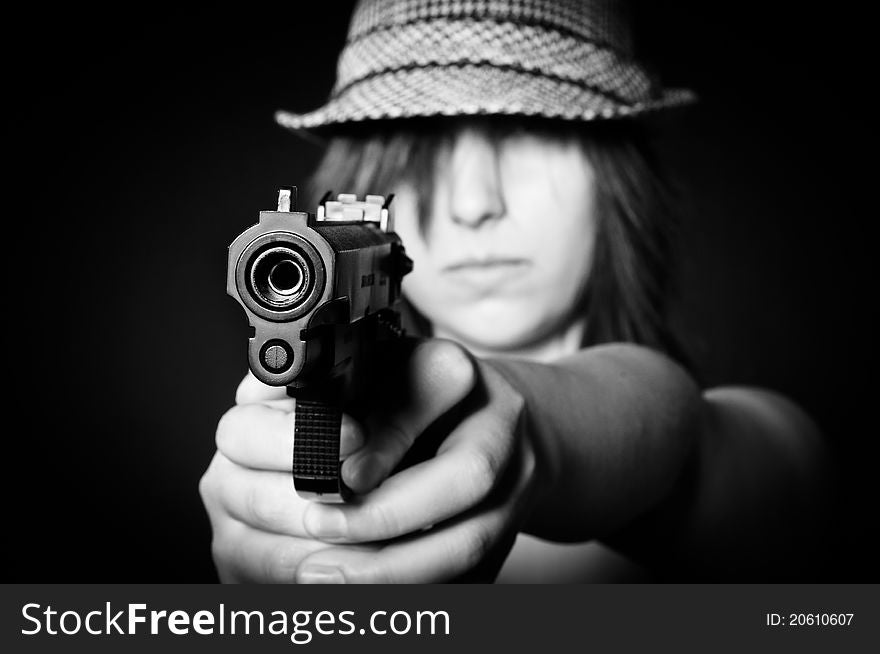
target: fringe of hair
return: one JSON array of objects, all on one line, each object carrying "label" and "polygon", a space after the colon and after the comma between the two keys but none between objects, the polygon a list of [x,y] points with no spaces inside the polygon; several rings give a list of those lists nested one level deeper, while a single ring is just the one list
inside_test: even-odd
[{"label": "fringe of hair", "polygon": [[[561,138],[577,138],[596,173],[598,225],[593,262],[583,308],[588,321],[583,346],[612,342],[631,342],[660,350],[689,367],[685,354],[668,324],[666,312],[672,276],[672,237],[677,225],[670,188],[651,149],[643,124],[630,120],[584,125],[514,118],[481,120],[466,119],[469,123],[478,122],[494,143],[514,129],[530,129]],[[307,188],[314,204],[328,190],[357,193],[381,193],[404,180],[419,189],[419,217],[423,228],[429,219],[436,162],[441,151],[451,143],[455,121],[426,119],[366,128],[360,125],[332,139]],[[425,335],[430,335],[430,325],[417,313],[412,317]]]}]

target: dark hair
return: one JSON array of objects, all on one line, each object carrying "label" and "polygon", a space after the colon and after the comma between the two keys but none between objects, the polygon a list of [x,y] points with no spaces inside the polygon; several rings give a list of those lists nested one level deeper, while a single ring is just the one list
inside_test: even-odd
[{"label": "dark hair", "polygon": [[[605,121],[585,125],[555,121],[497,117],[478,121],[493,141],[514,130],[536,131],[553,138],[577,138],[592,164],[596,173],[598,225],[594,256],[583,307],[587,319],[584,346],[619,341],[645,345],[664,352],[684,363],[684,355],[668,324],[666,312],[672,269],[671,237],[676,223],[670,194],[642,123],[630,120]],[[314,203],[328,190],[361,194],[386,193],[403,179],[420,190],[419,211],[422,226],[429,219],[437,154],[449,143],[461,122],[474,123],[475,119],[425,119],[351,127],[332,138],[321,161],[307,187]],[[422,318],[422,329],[429,327]]]}]

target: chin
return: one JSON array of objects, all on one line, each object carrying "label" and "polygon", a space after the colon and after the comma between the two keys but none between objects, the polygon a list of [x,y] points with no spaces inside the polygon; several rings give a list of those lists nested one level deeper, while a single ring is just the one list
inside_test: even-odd
[{"label": "chin", "polygon": [[451,327],[445,329],[464,345],[480,350],[511,351],[529,347],[547,335],[547,316],[538,309],[531,309],[531,314],[525,306],[499,308],[491,311],[470,311],[447,314]]}]

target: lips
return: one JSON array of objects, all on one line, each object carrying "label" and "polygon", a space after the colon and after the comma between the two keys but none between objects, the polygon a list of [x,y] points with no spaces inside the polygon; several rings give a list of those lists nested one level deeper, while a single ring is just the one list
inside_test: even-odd
[{"label": "lips", "polygon": [[489,258],[476,258],[460,260],[442,268],[442,273],[451,280],[468,287],[481,291],[487,291],[506,286],[515,282],[529,271],[532,265],[531,260],[514,257],[491,257]]},{"label": "lips", "polygon": [[458,261],[448,265],[442,268],[443,272],[449,272],[453,273],[462,271],[473,270],[480,270],[509,267],[515,267],[530,264],[529,260],[515,257],[489,257],[485,258],[471,258]]}]

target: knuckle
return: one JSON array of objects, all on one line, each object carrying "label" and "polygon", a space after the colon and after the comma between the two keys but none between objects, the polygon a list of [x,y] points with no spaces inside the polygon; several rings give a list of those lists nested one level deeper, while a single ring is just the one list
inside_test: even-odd
[{"label": "knuckle", "polygon": [[[368,525],[371,533],[375,533],[380,539],[401,535],[399,522],[393,511],[392,511],[384,504],[380,503],[376,503],[371,505],[367,505],[368,509],[365,516],[365,523],[361,523]],[[351,528],[351,535],[357,537],[361,529],[358,529],[358,521],[352,521]]]},{"label": "knuckle", "polygon": [[493,488],[500,472],[501,464],[489,451],[474,449],[465,468],[468,477],[465,481],[465,486],[468,490],[468,495],[472,501],[476,502],[485,498]]},{"label": "knuckle", "polygon": [[219,460],[221,455],[216,452],[210,464],[199,480],[198,488],[200,496],[203,502],[209,509],[219,495],[219,484],[220,480],[218,470]]},{"label": "knuckle", "polygon": [[214,491],[214,486],[211,471],[211,467],[209,467],[200,479],[198,485],[199,493],[203,503],[207,504],[208,500],[213,499]]},{"label": "knuckle", "polygon": [[228,535],[224,535],[220,532],[216,532],[211,543],[211,554],[216,567],[225,569],[229,568],[234,559],[234,555],[236,548],[235,544]]},{"label": "knuckle", "polygon": [[511,387],[511,392],[508,399],[509,405],[509,410],[517,421],[524,413],[526,409],[526,401],[523,395]]},{"label": "knuckle", "polygon": [[388,448],[388,453],[396,456],[400,456],[410,448],[413,442],[413,438],[410,434],[401,424],[394,422],[389,422],[386,426],[385,438]]},{"label": "knuckle", "polygon": [[232,407],[221,416],[218,422],[215,434],[215,443],[218,450],[225,453],[230,449],[231,442],[234,431],[236,421],[239,411],[238,407]]},{"label": "knuckle", "polygon": [[462,386],[472,387],[475,381],[475,369],[473,360],[463,347],[455,343],[450,342],[446,342],[441,350],[441,360],[445,368],[454,381],[458,382]]},{"label": "knuckle", "polygon": [[489,530],[479,524],[474,524],[466,533],[464,541],[464,551],[461,553],[467,570],[476,567],[488,556],[492,549],[494,542],[492,535]]},{"label": "knuckle", "polygon": [[476,371],[474,361],[462,346],[452,341],[444,340],[435,340],[427,342],[419,347],[424,348],[424,354],[428,367],[442,377],[444,385],[459,390],[463,393],[470,391],[476,383]]}]

